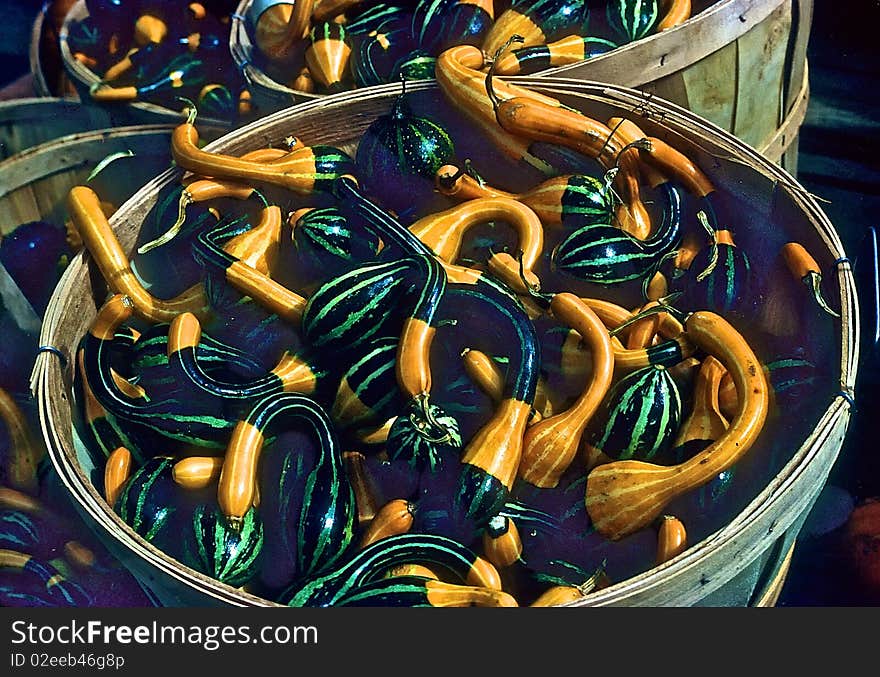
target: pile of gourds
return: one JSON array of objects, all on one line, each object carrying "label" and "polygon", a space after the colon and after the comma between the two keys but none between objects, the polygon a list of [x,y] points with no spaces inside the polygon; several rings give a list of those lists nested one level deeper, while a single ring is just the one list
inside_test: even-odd
[{"label": "pile of gourds", "polygon": [[152,606],[152,600],[144,593],[135,579],[97,540],[73,508],[49,460],[40,433],[35,403],[30,391],[29,380],[38,351],[39,321],[48,305],[50,295],[74,249],[65,240],[64,229],[42,220],[21,224],[0,238],[0,323],[4,327],[0,339],[0,607],[85,606]]},{"label": "pile of gourds", "polygon": [[229,123],[248,118],[252,112],[249,92],[229,50],[229,39],[235,3],[228,0],[203,0],[199,2],[162,2],[155,0],[86,0],[87,17],[69,22],[67,41],[71,56],[99,78],[89,89],[90,100],[104,104],[144,102],[177,111],[182,109],[181,97],[197,102],[206,117]]},{"label": "pile of gourds", "polygon": [[[786,434],[779,408],[807,416],[831,381],[816,361],[815,345],[787,331],[779,317],[764,310],[770,298],[783,298],[817,336],[834,324],[818,265],[798,242],[782,242],[768,270],[756,270],[741,243],[751,241],[735,196],[719,188],[686,153],[645,132],[629,117],[596,120],[552,97],[498,80],[475,46],[457,46],[440,54],[436,73],[445,107],[434,101],[418,112],[406,91],[360,135],[355,153],[289,136],[284,144],[234,156],[200,149],[196,109],[172,134],[172,157],[187,174],[165,190],[141,227],[136,259],[128,259],[89,187],[72,188],[67,202],[71,219],[110,291],[76,354],[75,391],[80,435],[105,471],[98,488],[126,523],[167,554],[217,580],[289,606],[401,605],[454,606],[535,606],[567,602],[668,561],[737,510],[736,490],[748,498],[766,482],[774,435]],[[772,338],[790,352],[776,355]]]},{"label": "pile of gourds", "polygon": [[602,3],[578,0],[420,0],[413,2],[365,0],[297,0],[293,2],[250,2],[243,11],[249,37],[255,48],[252,58],[270,77],[296,91],[311,93],[327,93],[397,81],[432,78],[438,56],[449,47],[464,45],[478,46],[488,57],[493,57],[512,33],[522,34],[524,43],[500,59],[496,66],[498,75],[532,74],[540,70],[579,62],[644,37],[677,26],[691,17],[691,0],[608,0]]}]

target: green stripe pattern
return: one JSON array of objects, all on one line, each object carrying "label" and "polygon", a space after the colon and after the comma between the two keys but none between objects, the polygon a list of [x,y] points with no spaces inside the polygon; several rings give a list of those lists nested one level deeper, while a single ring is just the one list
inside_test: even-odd
[{"label": "green stripe pattern", "polygon": [[429,607],[434,606],[429,602],[427,584],[430,579],[418,576],[393,576],[372,581],[361,585],[334,602],[333,607]]},{"label": "green stripe pattern", "polygon": [[533,0],[529,2],[517,2],[510,11],[514,11],[531,19],[533,23],[541,29],[547,42],[555,40],[565,35],[584,34],[587,29],[589,21],[589,8],[587,0]]},{"label": "green stripe pattern", "polygon": [[311,28],[310,35],[310,39],[312,44],[322,41],[334,41],[343,42],[347,39],[348,31],[344,25],[334,22],[323,22]]},{"label": "green stripe pattern", "polygon": [[356,266],[374,260],[379,251],[382,242],[373,232],[366,228],[354,229],[348,220],[336,206],[309,210],[296,221],[293,227],[293,242],[296,249],[298,261],[305,264],[310,273],[324,277],[339,274]]},{"label": "green stripe pattern", "polygon": [[330,417],[320,405],[309,397],[293,393],[285,393],[268,397],[257,403],[245,421],[265,434],[274,434],[280,430],[305,430],[314,442],[316,451],[312,463],[296,449],[274,451],[287,454],[278,489],[281,498],[282,524],[287,526],[281,537],[297,566],[298,576],[303,577],[312,576],[333,566],[345,554],[353,539],[356,508],[353,490],[345,474],[340,446]]},{"label": "green stripe pattern", "polygon": [[462,580],[466,580],[477,556],[474,552],[457,541],[438,535],[409,533],[384,538],[359,551],[340,566],[328,572],[294,584],[281,597],[282,602],[291,607],[327,607],[335,605],[363,585],[384,576],[388,569],[398,565],[413,563],[424,564],[437,564],[448,568]]},{"label": "green stripe pattern", "polygon": [[621,460],[631,459],[648,460],[668,449],[680,426],[682,405],[678,387],[666,368],[662,366],[653,365],[627,374],[617,382],[607,397],[605,409],[599,425],[591,438],[591,445],[614,459]]},{"label": "green stripe pattern", "polygon": [[389,319],[399,313],[401,303],[408,291],[418,267],[415,259],[408,258],[364,265],[337,276],[322,286],[310,296],[302,317],[302,328],[305,339],[313,349],[320,351],[343,351],[349,354],[379,335],[387,328]]},{"label": "green stripe pattern", "polygon": [[195,391],[187,386],[189,381],[183,373],[178,374],[176,382],[181,384],[179,388],[163,393],[161,397],[148,402],[142,398],[131,398],[119,388],[112,375],[113,340],[100,340],[89,333],[83,339],[82,345],[86,377],[98,402],[123,426],[130,432],[130,425],[172,439],[199,446],[218,448],[224,446],[235,424],[235,420],[226,416],[222,398],[209,396],[199,397]]},{"label": "green stripe pattern", "polygon": [[658,0],[608,0],[606,7],[606,15],[609,26],[625,41],[634,41],[645,37],[655,26],[659,18],[659,5]]},{"label": "green stripe pattern", "polygon": [[390,82],[396,63],[408,53],[412,43],[409,26],[403,25],[385,28],[359,37],[355,47],[352,52],[350,63],[354,80],[358,87],[364,87]]},{"label": "green stripe pattern", "polygon": [[187,528],[188,520],[183,515],[185,511],[182,505],[180,492],[171,475],[175,459],[165,456],[157,456],[148,460],[134,472],[126,484],[114,507],[120,518],[142,537],[173,557],[182,554],[183,545],[181,536]]},{"label": "green stripe pattern", "polygon": [[[396,358],[399,342],[397,338],[385,337],[373,342],[362,355],[344,373],[342,379],[358,402],[369,411],[362,416],[350,415],[343,419],[334,418],[335,422],[342,427],[358,427],[383,422],[395,414],[403,405],[402,396],[398,387],[396,377]],[[337,395],[337,404],[344,404]]]},{"label": "green stripe pattern", "polygon": [[[596,224],[609,223],[613,216],[614,202],[611,194],[600,180],[588,175],[575,174],[570,177],[560,198],[551,199],[550,204],[558,203],[559,215],[559,222],[567,226],[578,227],[590,224]],[[530,203],[540,199],[540,190],[529,198]]]},{"label": "green stripe pattern", "polygon": [[457,45],[480,45],[493,22],[492,17],[480,6],[460,0],[419,0],[414,10],[412,22],[412,33],[418,46],[432,54],[437,56],[448,48]]},{"label": "green stripe pattern", "polygon": [[408,25],[409,13],[407,9],[399,4],[379,2],[380,3],[370,3],[371,6],[360,12],[345,25],[349,35],[360,35],[382,30],[391,26],[404,25]]},{"label": "green stripe pattern", "polygon": [[[717,243],[717,260],[711,264],[712,247],[702,249],[694,259],[682,279],[684,294],[680,301],[681,307],[693,310],[710,310],[722,314],[745,311],[752,298],[753,273],[749,257],[745,251],[738,246],[724,243]],[[701,280],[696,279],[711,265],[715,265]]]},{"label": "green stripe pattern", "polygon": [[243,517],[240,529],[234,530],[229,527],[228,522],[217,506],[204,504],[196,507],[192,520],[192,528],[187,534],[184,562],[189,566],[210,576],[223,583],[236,587],[245,584],[256,574],[264,540],[262,521],[253,507]]},{"label": "green stripe pattern", "polygon": [[17,510],[2,510],[0,514],[0,549],[21,550],[27,550],[39,544],[41,539],[39,530],[36,523],[26,514]]},{"label": "green stripe pattern", "polygon": [[478,529],[483,527],[502,510],[509,496],[507,488],[499,479],[479,467],[465,463],[461,469],[453,500],[453,512],[471,523]]}]

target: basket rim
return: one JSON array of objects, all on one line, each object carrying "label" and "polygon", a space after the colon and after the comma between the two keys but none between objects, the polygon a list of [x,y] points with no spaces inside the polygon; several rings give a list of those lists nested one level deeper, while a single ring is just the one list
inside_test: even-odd
[{"label": "basket rim", "polygon": [[[804,475],[810,464],[825,448],[830,436],[847,429],[851,409],[844,394],[835,397],[816,422],[813,432],[792,455],[789,461],[743,510],[726,524],[670,561],[592,593],[571,606],[604,605],[625,602],[627,597],[650,590],[698,567],[723,546],[765,528],[771,508],[785,500],[798,500],[802,506],[811,498],[805,495],[791,497],[790,488]],[[734,159],[743,161],[755,171],[769,178],[785,189],[789,196],[805,214],[832,254],[844,257],[842,244],[832,224],[813,196],[786,171],[768,160],[755,150],[718,126],[672,103],[629,88],[600,82],[528,76],[505,78],[521,86],[528,86],[550,93],[581,94],[585,97],[630,110],[641,108],[651,115],[662,115],[662,126],[701,136]],[[67,485],[81,504],[87,496],[93,503],[86,509],[103,513],[99,521],[105,528],[109,519],[112,537],[165,571],[200,588],[204,576],[160,552],[138,536],[102,501],[95,503],[91,483],[86,480],[65,445],[55,439],[50,421],[45,420],[52,394],[46,390],[50,372],[61,369],[57,361],[44,354],[39,357],[34,372],[42,428],[52,460],[61,474],[72,473],[82,486]],[[852,392],[858,366],[859,335],[858,326],[858,304],[854,279],[849,266],[838,266],[838,277],[841,307],[847,309],[840,321],[840,386],[843,393]],[[206,151],[221,151],[232,142],[230,137],[242,138],[290,118],[329,106],[342,105],[366,96],[379,97],[401,94],[403,88],[398,82],[364,89],[356,93],[343,92],[292,106],[250,123],[208,144]],[[115,227],[141,196],[182,175],[182,170],[175,167],[156,177],[119,208],[110,223]],[[208,593],[217,599],[239,604],[254,604],[253,597],[209,578]],[[72,263],[50,301],[50,308],[63,302],[64,280],[74,274],[75,265],[85,266],[81,253]],[[431,80],[407,84],[407,92],[438,89],[438,82]],[[55,328],[49,323],[44,323],[41,343],[52,345]],[[787,528],[782,520],[775,520],[770,527]],[[124,541],[112,529],[121,530],[128,537]],[[256,598],[262,605],[268,601]]]},{"label": "basket rim", "polygon": [[[612,64],[625,55],[640,63],[645,63],[656,54],[677,54],[685,36],[681,34],[695,26],[707,24],[720,30],[707,31],[699,40],[688,43],[688,63],[695,62],[715,52],[737,39],[762,22],[780,6],[791,0],[718,0],[673,28],[620,46],[610,51],[576,63],[548,69],[533,77],[573,77],[571,72],[583,68],[601,72],[612,69]],[[249,83],[262,87],[276,95],[288,96],[293,102],[324,98],[331,95],[297,91],[273,79],[253,62],[252,57],[255,47],[246,27],[249,8],[261,0],[241,0],[236,10],[230,35],[230,50],[236,63]],[[630,76],[621,82],[620,68],[614,68],[615,80],[625,87],[637,87],[680,70],[681,64],[674,59],[665,59],[652,68],[650,79],[643,76],[646,71],[631,69]],[[725,19],[732,14],[740,20],[733,22]]]}]

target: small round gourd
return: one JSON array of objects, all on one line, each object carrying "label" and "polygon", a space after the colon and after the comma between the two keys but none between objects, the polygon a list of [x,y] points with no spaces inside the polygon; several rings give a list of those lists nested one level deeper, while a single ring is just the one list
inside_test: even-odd
[{"label": "small round gourd", "polygon": [[364,190],[379,200],[384,207],[400,214],[417,205],[427,202],[433,194],[433,178],[438,169],[452,160],[455,151],[452,139],[442,126],[428,117],[416,115],[412,112],[404,94],[395,100],[390,112],[377,118],[365,131],[360,141],[356,155],[355,162]]}]

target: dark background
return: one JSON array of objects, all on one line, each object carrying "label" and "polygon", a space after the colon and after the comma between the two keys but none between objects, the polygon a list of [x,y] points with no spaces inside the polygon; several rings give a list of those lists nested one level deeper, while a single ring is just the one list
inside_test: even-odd
[{"label": "dark background", "polygon": [[[869,497],[880,496],[880,455],[870,416],[877,415],[880,398],[880,360],[873,333],[876,320],[870,303],[874,290],[861,278],[870,278],[873,262],[868,258],[865,238],[869,228],[880,228],[880,91],[880,38],[876,29],[880,24],[880,0],[816,0],[808,55],[811,91],[808,113],[800,135],[798,180],[817,197],[838,231],[861,284],[859,291],[863,322],[862,359],[856,390],[856,408],[845,443],[827,483],[798,540],[790,570],[777,605],[784,606],[880,606],[880,598],[871,597],[851,569],[844,548],[841,505],[857,505]],[[31,26],[43,3],[39,0],[19,0],[15,2],[0,1],[0,87],[14,88],[29,71],[28,52]]]}]

